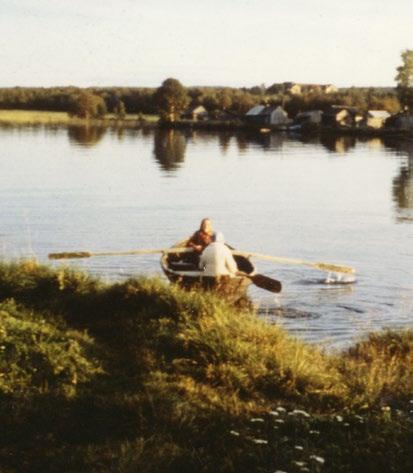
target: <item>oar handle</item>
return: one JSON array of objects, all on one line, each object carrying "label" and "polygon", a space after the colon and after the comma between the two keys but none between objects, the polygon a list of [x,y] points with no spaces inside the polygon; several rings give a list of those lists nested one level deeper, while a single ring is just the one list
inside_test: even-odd
[{"label": "oar handle", "polygon": [[328,263],[320,262],[312,262],[300,259],[297,259],[282,257],[266,255],[258,253],[238,251],[233,251],[233,254],[236,255],[247,257],[247,258],[252,257],[275,262],[282,264],[288,264],[305,265],[322,271],[344,273],[351,274],[355,274],[355,269],[349,266]]},{"label": "oar handle", "polygon": [[95,253],[84,251],[72,252],[50,253],[48,256],[49,259],[65,259],[86,258],[94,256],[117,256],[138,255],[164,253],[188,253],[193,252],[193,248],[188,248],[176,247],[178,248],[156,249],[142,249],[126,251],[110,252],[99,252]]}]

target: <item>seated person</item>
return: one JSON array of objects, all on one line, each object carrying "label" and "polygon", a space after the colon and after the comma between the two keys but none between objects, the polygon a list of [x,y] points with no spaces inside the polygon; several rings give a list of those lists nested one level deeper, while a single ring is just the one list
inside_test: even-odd
[{"label": "seated person", "polygon": [[207,246],[200,256],[199,268],[204,271],[204,275],[213,277],[220,276],[229,276],[227,277],[235,276],[238,268],[230,249],[225,245],[222,233],[216,233],[213,238],[213,242]]},{"label": "seated person", "polygon": [[199,230],[198,230],[191,236],[186,245],[188,247],[193,248],[195,253],[201,254],[205,247],[206,247],[212,242],[213,234],[214,234],[212,224],[210,218],[204,218],[201,222]]}]

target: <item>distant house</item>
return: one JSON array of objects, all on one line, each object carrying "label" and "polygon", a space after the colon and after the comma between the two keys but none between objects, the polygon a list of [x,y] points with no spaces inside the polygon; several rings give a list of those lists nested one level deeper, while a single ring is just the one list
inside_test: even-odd
[{"label": "distant house", "polygon": [[292,95],[300,95],[310,93],[329,94],[334,93],[338,91],[337,87],[331,84],[305,84],[290,82],[285,82],[278,84],[274,84],[267,90],[271,93],[288,93]]},{"label": "distant house", "polygon": [[301,125],[308,124],[320,125],[322,120],[323,112],[320,110],[309,110],[311,111],[306,111],[298,113],[293,123]]},{"label": "distant house", "polygon": [[326,94],[330,94],[338,92],[338,88],[335,86],[331,84],[329,84],[322,86],[324,88],[323,91]]},{"label": "distant house", "polygon": [[208,113],[204,106],[200,105],[194,105],[190,107],[182,114],[182,118],[196,121],[207,120],[209,117]]},{"label": "distant house", "polygon": [[411,114],[407,112],[402,112],[389,117],[386,121],[386,127],[395,128],[401,130],[409,130],[409,131],[413,130],[413,114]]},{"label": "distant house", "polygon": [[303,94],[312,93],[325,94],[329,94],[337,92],[338,90],[336,87],[331,84],[301,84],[301,93]]},{"label": "distant house", "polygon": [[267,125],[287,125],[290,121],[287,112],[280,106],[274,106],[256,105],[247,112],[244,118],[246,123],[254,125],[258,125],[262,126]]},{"label": "distant house", "polygon": [[363,116],[356,108],[352,107],[334,105],[328,110],[323,113],[322,120],[322,125],[329,127],[342,127],[349,128],[357,126],[363,120]]},{"label": "distant house", "polygon": [[381,110],[371,110],[366,112],[363,118],[360,122],[360,126],[370,128],[378,129],[382,128],[385,124],[386,120],[391,116],[387,111]]}]

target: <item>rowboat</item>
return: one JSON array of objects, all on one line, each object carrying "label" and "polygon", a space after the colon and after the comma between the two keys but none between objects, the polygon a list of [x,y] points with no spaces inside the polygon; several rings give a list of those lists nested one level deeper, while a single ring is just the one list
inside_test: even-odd
[{"label": "rowboat", "polygon": [[[185,247],[187,240],[184,240],[171,247],[169,251],[161,256],[160,262],[163,272],[170,281],[188,289],[195,288],[210,289],[226,295],[236,296],[240,298],[245,297],[248,286],[251,284],[251,279],[256,273],[256,267],[247,256],[233,255],[239,271],[246,275],[239,274],[232,276],[219,276],[215,277],[209,276],[205,276],[201,270],[197,267],[197,257],[193,252],[185,253],[180,252],[174,253],[170,251],[174,248],[180,248]],[[232,246],[226,245],[232,250]]]}]

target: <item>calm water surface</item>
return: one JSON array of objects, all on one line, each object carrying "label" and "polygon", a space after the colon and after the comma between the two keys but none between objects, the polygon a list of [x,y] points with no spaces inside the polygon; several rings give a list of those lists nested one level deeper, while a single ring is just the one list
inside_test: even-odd
[{"label": "calm water surface", "polygon": [[[195,230],[202,217],[209,216],[231,244],[239,249],[281,256],[347,264],[357,268],[357,283],[349,285],[325,284],[325,274],[305,267],[281,265],[256,260],[258,271],[283,281],[283,293],[277,296],[252,287],[250,293],[262,316],[283,325],[296,336],[334,348],[343,348],[371,331],[386,328],[413,328],[413,140],[382,141],[378,139],[359,141],[348,137],[303,141],[298,138],[278,134],[258,135],[165,131],[106,130],[93,128],[0,128],[0,254],[7,259],[34,256],[46,262],[48,253],[68,250],[111,251],[141,248],[166,247]],[[94,258],[69,262],[108,279],[118,279],[137,274],[161,274],[158,256]]]}]

